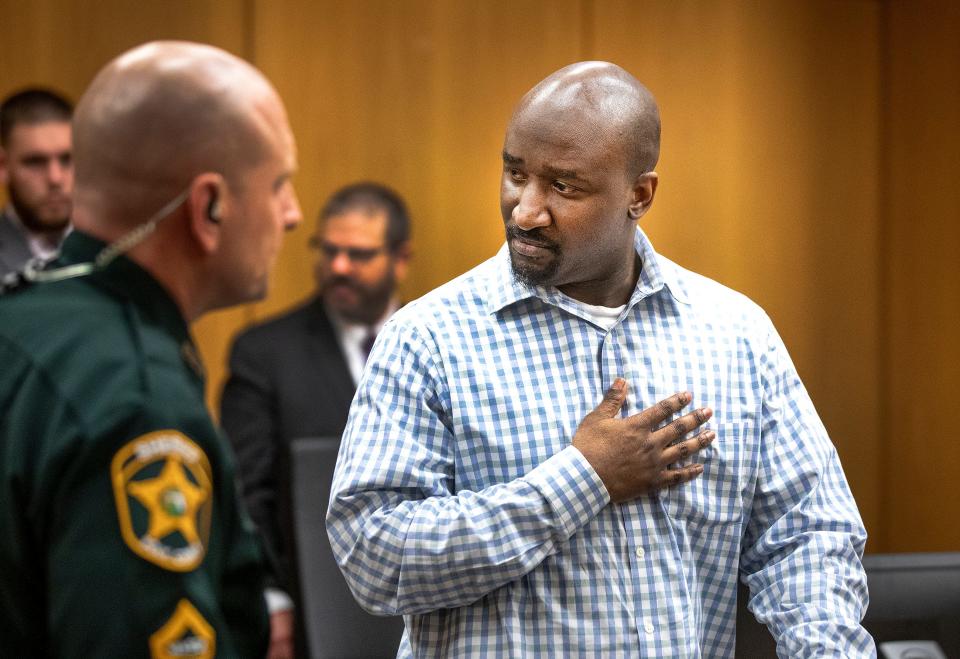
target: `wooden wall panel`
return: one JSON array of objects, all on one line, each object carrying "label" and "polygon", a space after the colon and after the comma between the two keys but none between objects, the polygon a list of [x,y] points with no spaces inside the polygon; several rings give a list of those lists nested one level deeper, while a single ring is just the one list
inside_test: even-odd
[{"label": "wooden wall panel", "polygon": [[879,6],[874,2],[814,2],[718,3],[620,0],[594,3],[594,57],[619,63],[648,85],[660,102],[663,127],[659,190],[653,209],[640,223],[661,251],[683,265],[714,278],[750,296],[767,310],[785,341],[838,450],[869,530],[879,530],[879,380],[878,201],[880,89]]},{"label": "wooden wall panel", "polygon": [[562,65],[586,58],[610,59],[625,66],[651,87],[661,103],[664,131],[659,198],[642,225],[666,255],[750,295],[767,309],[783,335],[840,452],[872,536],[869,550],[960,549],[960,528],[941,522],[940,509],[956,510],[960,451],[946,427],[951,401],[960,397],[956,380],[960,299],[958,197],[958,9],[946,0],[915,2],[869,0],[743,3],[654,0],[525,0],[511,3],[474,0],[169,0],[154,4],[112,0],[0,0],[0,95],[26,84],[50,83],[77,98],[98,68],[121,50],[153,38],[180,38],[211,42],[254,61],[274,81],[287,104],[300,148],[300,172],[295,180],[307,220],[286,242],[267,301],[207,317],[193,328],[208,367],[211,405],[218,399],[230,337],[242,326],[289,306],[313,290],[312,259],[305,245],[321,202],[338,186],[361,177],[393,184],[409,201],[414,218],[415,260],[403,296],[414,298],[491,255],[503,240],[497,198],[501,139],[513,105],[532,84]]},{"label": "wooden wall panel", "polygon": [[883,378],[886,388],[882,407],[887,439],[882,484],[884,510],[888,517],[887,544],[892,551],[960,551],[960,525],[956,524],[960,502],[960,447],[954,421],[960,394],[960,158],[960,5],[950,1],[889,2],[885,33],[887,93],[884,140],[888,146],[883,167],[884,250]]},{"label": "wooden wall panel", "polygon": [[0,36],[3,45],[0,55],[0,95],[4,96],[16,88],[30,84],[51,85],[78,99],[95,73],[109,60],[130,47],[153,39],[182,39],[208,42],[243,56],[246,14],[244,0],[167,0],[157,3],[136,3],[125,0],[99,0],[92,2],[61,0],[0,0]]}]

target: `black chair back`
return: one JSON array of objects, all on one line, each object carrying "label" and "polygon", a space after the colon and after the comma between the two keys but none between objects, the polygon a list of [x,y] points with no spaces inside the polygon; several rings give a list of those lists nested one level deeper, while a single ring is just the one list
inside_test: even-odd
[{"label": "black chair back", "polygon": [[[870,602],[863,624],[873,636],[879,646],[887,641],[936,641],[946,657],[960,657],[960,552],[937,553],[866,554],[863,563],[868,575]],[[914,654],[919,658],[926,655]]]},{"label": "black chair back", "polygon": [[333,557],[325,526],[325,518],[340,440],[336,438],[302,438],[292,441],[290,466],[294,526],[307,640],[311,658],[318,659],[388,659],[395,657],[403,629],[403,622],[401,617],[377,617],[366,612],[356,603]]}]

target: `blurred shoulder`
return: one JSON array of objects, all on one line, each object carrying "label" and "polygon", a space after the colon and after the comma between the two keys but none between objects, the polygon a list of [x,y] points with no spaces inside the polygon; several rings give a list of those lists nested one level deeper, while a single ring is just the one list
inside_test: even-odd
[{"label": "blurred shoulder", "polygon": [[293,307],[247,327],[238,334],[234,341],[235,348],[250,348],[273,345],[281,348],[284,338],[305,334],[307,328],[323,325],[329,325],[319,300],[314,297],[300,303]]}]

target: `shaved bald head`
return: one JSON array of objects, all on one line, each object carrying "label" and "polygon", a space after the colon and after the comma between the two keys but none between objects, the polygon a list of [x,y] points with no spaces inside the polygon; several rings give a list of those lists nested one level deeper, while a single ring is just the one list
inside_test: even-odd
[{"label": "shaved bald head", "polygon": [[153,42],[133,49],[114,60],[99,73],[79,103],[74,118],[74,142],[78,204],[82,213],[88,203],[97,216],[112,215],[137,223],[188,186],[193,177],[203,172],[219,172],[233,185],[240,185],[242,171],[254,166],[268,155],[264,136],[274,133],[276,93],[263,76],[246,62],[219,49],[205,45],[183,42]]},{"label": "shaved bald head", "polygon": [[591,139],[590,133],[600,130],[606,132],[623,143],[635,175],[653,170],[658,160],[660,139],[660,121],[658,108],[651,92],[633,76],[621,67],[608,62],[588,61],[569,65],[555,72],[539,83],[522,98],[514,115],[515,119],[532,114],[541,115],[570,124],[569,119],[576,115],[578,127],[589,127],[581,139]]},{"label": "shaved bald head", "polygon": [[185,318],[191,321],[209,310],[262,298],[267,294],[270,270],[280,249],[284,232],[295,228],[303,216],[291,181],[296,168],[296,146],[282,101],[266,78],[250,64],[218,48],[196,43],[165,41],[141,45],[112,60],[96,77],[78,104],[74,117],[74,151],[76,180],[72,219],[77,230],[110,245],[100,255],[115,249],[150,273],[175,300]]}]

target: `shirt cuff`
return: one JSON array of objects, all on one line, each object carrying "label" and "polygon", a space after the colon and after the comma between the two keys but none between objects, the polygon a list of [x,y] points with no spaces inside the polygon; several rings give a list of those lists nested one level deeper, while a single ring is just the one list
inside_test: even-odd
[{"label": "shirt cuff", "polygon": [[578,530],[592,520],[610,500],[609,494],[601,479],[579,449],[569,446],[538,466],[523,478],[538,490],[545,499],[551,504],[563,527],[566,537],[570,537]]},{"label": "shirt cuff", "polygon": [[283,591],[275,588],[268,588],[264,591],[267,604],[268,614],[273,614],[294,609],[294,603],[291,597]]}]

